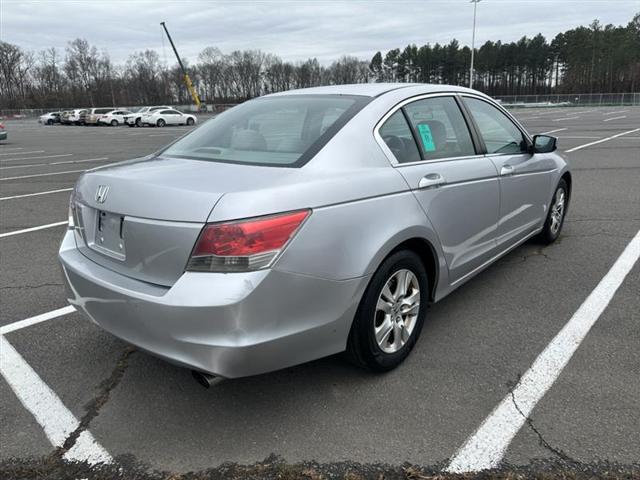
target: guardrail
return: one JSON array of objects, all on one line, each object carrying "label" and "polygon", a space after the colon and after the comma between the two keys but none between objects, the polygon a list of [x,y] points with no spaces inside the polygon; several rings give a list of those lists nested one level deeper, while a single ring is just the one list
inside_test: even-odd
[{"label": "guardrail", "polygon": [[590,93],[588,94],[554,94],[532,95],[510,95],[494,96],[505,106],[566,106],[640,106],[640,93]]}]

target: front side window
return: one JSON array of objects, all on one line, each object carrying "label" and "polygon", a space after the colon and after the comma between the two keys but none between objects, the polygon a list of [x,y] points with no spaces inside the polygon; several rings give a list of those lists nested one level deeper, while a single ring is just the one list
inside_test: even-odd
[{"label": "front side window", "polygon": [[461,111],[455,99],[448,96],[443,96],[418,100],[405,106],[405,111],[415,133],[423,155],[426,160],[454,157],[475,155],[475,149],[467,126]]},{"label": "front side window", "polygon": [[465,97],[464,101],[474,118],[476,124],[484,141],[488,154],[513,154],[526,153],[528,150],[528,144],[524,136],[518,127],[502,112],[492,105],[486,102],[475,98]]},{"label": "front side window", "polygon": [[220,114],[162,152],[162,156],[173,156],[203,160],[271,166],[300,166],[318,152],[343,125],[369,101],[369,97],[340,95],[282,95],[251,100]]},{"label": "front side window", "polygon": [[390,116],[380,128],[378,132],[399,163],[404,163],[420,161],[421,157],[410,128],[401,109]]}]

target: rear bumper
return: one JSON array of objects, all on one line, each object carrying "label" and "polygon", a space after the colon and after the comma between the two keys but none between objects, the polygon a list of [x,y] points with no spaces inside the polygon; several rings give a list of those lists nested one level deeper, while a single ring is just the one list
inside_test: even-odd
[{"label": "rear bumper", "polygon": [[72,233],[66,232],[59,254],[66,282],[69,302],[95,323],[112,334],[151,353],[183,366],[230,378],[248,376],[272,371],[337,353],[345,349],[348,333],[360,298],[368,281],[368,276],[339,282],[274,270],[226,274],[187,272],[170,288],[158,287],[113,272],[84,257],[77,248]]}]

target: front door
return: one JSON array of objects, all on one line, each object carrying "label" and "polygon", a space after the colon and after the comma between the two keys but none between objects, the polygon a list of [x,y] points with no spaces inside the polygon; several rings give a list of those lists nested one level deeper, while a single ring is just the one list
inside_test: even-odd
[{"label": "front door", "polygon": [[497,241],[499,249],[503,250],[523,239],[542,226],[548,207],[551,177],[548,173],[556,167],[550,156],[543,154],[532,154],[529,141],[520,129],[506,114],[490,103],[472,96],[464,96],[463,99],[474,120],[487,152],[487,156],[493,163],[499,174],[501,197]]}]

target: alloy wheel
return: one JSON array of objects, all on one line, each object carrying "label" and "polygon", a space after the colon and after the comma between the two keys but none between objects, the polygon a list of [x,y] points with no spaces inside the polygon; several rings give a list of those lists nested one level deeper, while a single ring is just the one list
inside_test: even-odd
[{"label": "alloy wheel", "polygon": [[418,280],[414,273],[406,269],[401,269],[392,274],[383,287],[378,299],[374,316],[374,333],[377,344],[382,351],[389,354],[398,352],[409,340],[416,324],[420,308],[420,288]]},{"label": "alloy wheel", "polygon": [[562,222],[565,210],[565,200],[566,196],[563,188],[558,188],[554,197],[553,206],[552,204],[550,215],[551,224],[550,225],[550,230],[553,235],[555,235],[559,232]]}]

